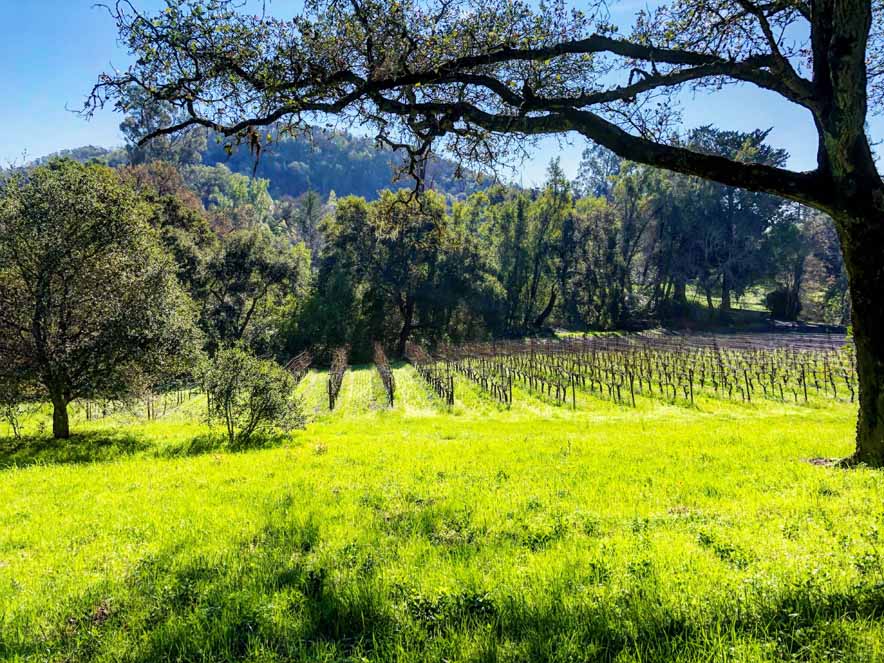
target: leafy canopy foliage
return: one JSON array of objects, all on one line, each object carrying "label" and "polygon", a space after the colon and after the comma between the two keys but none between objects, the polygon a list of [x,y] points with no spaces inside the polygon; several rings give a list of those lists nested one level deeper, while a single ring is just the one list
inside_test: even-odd
[{"label": "leafy canopy foliage", "polygon": [[[492,166],[527,136],[573,130],[610,148],[626,158],[828,206],[813,177],[762,164],[737,162],[677,145],[671,130],[678,118],[675,94],[686,86],[713,89],[733,83],[749,84],[779,95],[816,115],[825,156],[836,161],[845,157],[832,149],[838,141],[858,139],[864,121],[866,82],[877,104],[884,70],[881,27],[884,1],[854,0],[820,1],[814,11],[809,0],[763,3],[750,0],[679,0],[639,14],[630,35],[623,37],[607,19],[606,4],[597,2],[569,11],[562,2],[543,3],[461,0],[357,0],[351,3],[311,0],[294,20],[240,13],[232,0],[172,0],[160,15],[141,14],[126,3],[113,12],[121,37],[138,60],[128,71],[102,76],[86,109],[90,110],[110,100],[125,111],[135,95],[147,95],[176,109],[176,120],[153,133],[163,135],[203,126],[259,150],[269,139],[268,126],[299,133],[320,115],[332,114],[373,127],[379,143],[404,149],[415,161],[427,157],[432,143],[442,141],[464,162]],[[832,40],[856,45],[837,75],[824,80]],[[836,111],[852,119],[837,126]],[[848,97],[858,99],[856,107],[847,108]]]},{"label": "leafy canopy foliage", "polygon": [[429,191],[416,198],[403,191],[382,191],[378,200],[369,203],[358,197],[341,198],[324,225],[325,242],[319,257],[315,291],[302,312],[297,336],[332,347],[349,344],[357,358],[371,358],[373,349],[372,340],[384,340],[401,355],[407,340],[416,332],[431,339],[458,333],[457,314],[465,309],[479,309],[476,301],[470,301],[475,288],[477,254],[454,217],[446,213],[445,202],[441,195]]},{"label": "leafy canopy foliage", "polygon": [[288,314],[309,283],[309,254],[302,244],[292,246],[275,237],[267,229],[258,228],[253,230],[238,230],[223,237],[210,255],[206,256],[201,275],[202,323],[213,347],[243,342],[262,352],[277,349],[274,337],[280,318]]}]

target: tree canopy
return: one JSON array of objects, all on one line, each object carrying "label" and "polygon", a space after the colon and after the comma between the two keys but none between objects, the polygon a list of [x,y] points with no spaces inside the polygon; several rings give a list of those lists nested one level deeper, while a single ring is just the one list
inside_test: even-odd
[{"label": "tree canopy", "polygon": [[182,372],[199,347],[192,306],[178,284],[173,261],[161,250],[157,237],[147,222],[147,209],[141,198],[108,167],[58,160],[7,181],[0,192],[0,310],[0,377],[40,384],[54,405],[53,431],[56,437],[68,437],[67,405],[77,398],[115,397]]},{"label": "tree canopy", "polygon": [[467,161],[492,164],[513,145],[513,137],[576,131],[630,159],[826,206],[825,165],[813,173],[796,173],[777,166],[739,162],[681,147],[672,141],[672,95],[686,86],[711,88],[732,83],[749,84],[777,94],[813,113],[820,131],[821,153],[835,160],[847,158],[847,141],[866,142],[863,129],[869,93],[878,101],[882,76],[881,20],[884,2],[863,0],[760,2],[754,0],[678,1],[639,14],[631,33],[623,37],[606,19],[605,3],[591,3],[585,11],[567,9],[562,2],[534,6],[524,2],[475,2],[471,0],[404,1],[360,0],[349,3],[311,0],[303,14],[291,20],[240,13],[230,0],[172,0],[160,15],[143,15],[126,2],[114,12],[122,38],[139,60],[126,72],[103,76],[94,91],[89,109],[111,98],[121,110],[129,109],[133,94],[147,94],[176,108],[176,121],[153,132],[157,136],[201,125],[247,143],[257,150],[272,137],[265,128],[281,124],[288,130],[301,130],[319,114],[337,114],[373,127],[380,142],[406,149],[414,156],[426,155],[433,141],[446,140],[448,148]]}]

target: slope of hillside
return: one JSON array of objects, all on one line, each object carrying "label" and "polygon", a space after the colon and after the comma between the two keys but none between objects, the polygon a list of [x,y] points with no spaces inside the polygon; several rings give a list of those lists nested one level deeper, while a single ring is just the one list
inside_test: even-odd
[{"label": "slope of hillside", "polygon": [[[200,158],[203,165],[225,164],[233,172],[270,180],[269,193],[276,199],[286,196],[297,197],[309,191],[315,191],[325,198],[333,190],[338,196],[355,195],[375,200],[378,190],[414,186],[409,178],[395,179],[396,165],[402,162],[402,156],[390,150],[377,148],[371,140],[340,132],[330,132],[317,129],[302,137],[285,139],[265,147],[256,163],[254,155],[243,145],[228,156],[223,143],[216,141],[210,136]],[[428,185],[436,190],[455,197],[463,197],[490,185],[491,179],[478,180],[474,173],[464,172],[462,177],[457,176],[457,165],[450,160],[439,158],[431,160],[427,172]],[[53,156],[67,157],[83,162],[97,160],[115,166],[126,164],[129,158],[125,149],[85,146],[63,151],[35,160],[34,164],[44,163]]]}]

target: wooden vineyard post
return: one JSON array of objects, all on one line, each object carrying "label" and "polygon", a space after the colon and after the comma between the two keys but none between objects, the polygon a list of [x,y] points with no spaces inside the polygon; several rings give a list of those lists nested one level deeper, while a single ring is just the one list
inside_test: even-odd
[{"label": "wooden vineyard post", "polygon": [[374,347],[374,362],[386,393],[389,407],[394,407],[395,379],[382,346],[379,342],[375,342]]},{"label": "wooden vineyard post", "polygon": [[344,374],[347,369],[347,361],[349,353],[349,346],[343,346],[333,351],[331,366],[329,372],[327,386],[328,384],[329,409],[333,410],[341,388]]},{"label": "wooden vineyard post", "polygon": [[804,401],[806,402],[808,401],[807,386],[805,367],[802,362],[801,367],[802,382],[804,397]]}]

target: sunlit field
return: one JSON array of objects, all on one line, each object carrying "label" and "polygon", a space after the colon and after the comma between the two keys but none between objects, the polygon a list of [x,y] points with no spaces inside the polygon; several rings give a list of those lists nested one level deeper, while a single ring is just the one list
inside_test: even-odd
[{"label": "sunlit field", "polygon": [[599,0],[116,0],[0,1],[4,142],[0,147],[0,663],[884,663],[884,0]]},{"label": "sunlit field", "polygon": [[877,661],[884,656],[884,576],[882,550],[884,475],[864,468],[844,470],[822,461],[850,454],[856,410],[848,401],[811,399],[808,403],[759,399],[747,402],[698,396],[694,405],[639,398],[634,408],[582,390],[576,409],[517,387],[509,409],[458,374],[455,406],[445,407],[409,365],[397,365],[395,406],[389,409],[378,373],[368,366],[347,371],[335,411],[328,412],[325,373],[313,370],[298,385],[310,420],[303,432],[258,440],[259,447],[232,453],[202,421],[206,400],[196,392],[173,398],[152,422],[126,409],[87,421],[81,408],[74,411],[72,441],[55,443],[39,433],[45,413],[28,419],[23,443],[4,436],[0,486],[0,653],[7,660],[100,661],[209,660],[642,661]]}]

